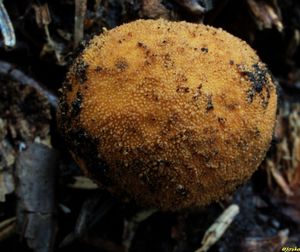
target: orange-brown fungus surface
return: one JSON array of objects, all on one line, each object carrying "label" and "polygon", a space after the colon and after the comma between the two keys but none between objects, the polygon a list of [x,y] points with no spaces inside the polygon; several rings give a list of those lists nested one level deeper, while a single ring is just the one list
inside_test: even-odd
[{"label": "orange-brown fungus surface", "polygon": [[58,115],[59,127],[75,160],[85,173],[114,194],[133,199],[140,204],[159,208],[163,210],[175,210],[205,205],[225,197],[251,176],[264,158],[272,137],[276,114],[277,95],[276,88],[266,67],[253,50],[243,41],[222,30],[207,26],[182,22],[172,22],[161,20],[140,20],[117,27],[93,38],[72,66],[62,90]]}]

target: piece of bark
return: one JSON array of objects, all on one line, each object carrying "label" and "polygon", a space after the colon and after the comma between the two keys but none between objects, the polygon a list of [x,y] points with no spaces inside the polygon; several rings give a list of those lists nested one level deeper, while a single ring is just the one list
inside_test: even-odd
[{"label": "piece of bark", "polygon": [[56,211],[55,194],[54,190],[55,186],[55,172],[57,165],[57,153],[52,149],[42,144],[32,143],[26,151],[21,152],[17,160],[16,167],[15,176],[17,180],[17,188],[16,190],[18,198],[17,209],[17,231],[21,237],[25,239],[30,248],[37,252],[48,252],[53,251],[54,240],[56,231],[56,221],[55,217]]}]

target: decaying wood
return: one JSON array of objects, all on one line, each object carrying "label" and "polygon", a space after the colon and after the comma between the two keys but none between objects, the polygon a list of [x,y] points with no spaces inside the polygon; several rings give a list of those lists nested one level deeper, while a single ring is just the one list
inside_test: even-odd
[{"label": "decaying wood", "polygon": [[56,212],[55,195],[55,176],[57,164],[57,152],[42,144],[32,143],[26,151],[20,153],[16,164],[17,194],[18,198],[17,211],[17,231],[21,238],[24,238],[27,242],[28,246],[37,252],[49,252],[53,251],[56,228],[56,221],[55,216]]}]

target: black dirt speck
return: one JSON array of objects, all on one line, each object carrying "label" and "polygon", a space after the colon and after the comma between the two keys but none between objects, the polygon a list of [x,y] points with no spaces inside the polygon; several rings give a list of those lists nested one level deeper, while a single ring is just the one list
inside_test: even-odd
[{"label": "black dirt speck", "polygon": [[119,59],[115,64],[116,68],[121,71],[125,71],[128,67],[129,66],[127,61],[124,59]]},{"label": "black dirt speck", "polygon": [[79,92],[76,93],[76,98],[74,100],[71,105],[71,116],[74,117],[78,116],[80,112],[81,108],[82,98],[83,98],[81,93]]},{"label": "black dirt speck", "polygon": [[177,86],[176,91],[178,93],[189,93],[189,87],[183,86]]},{"label": "black dirt speck", "polygon": [[[248,89],[246,93],[247,97],[247,102],[252,103],[255,96],[257,95],[261,98],[262,102],[261,103],[264,108],[268,107],[268,103],[270,96],[270,92],[271,84],[268,77],[269,73],[269,72],[265,66],[258,63],[252,65],[252,71],[246,70],[244,70],[242,66],[238,65],[238,68],[242,76],[249,80],[251,84],[250,88]],[[266,92],[262,92],[265,88]]]},{"label": "black dirt speck", "polygon": [[207,112],[213,110],[214,106],[213,107],[212,96],[211,94],[209,95],[207,95],[207,101],[206,110]]},{"label": "black dirt speck", "polygon": [[75,77],[77,81],[81,84],[83,84],[87,79],[87,73],[86,73],[88,66],[88,64],[84,62],[84,61],[80,56],[75,62],[74,67],[73,65],[74,73]]},{"label": "black dirt speck", "polygon": [[138,41],[140,42],[137,42],[137,46],[143,49],[147,49],[147,45],[142,42]]},{"label": "black dirt speck", "polygon": [[103,160],[99,154],[97,147],[99,146],[99,140],[88,134],[84,129],[80,127],[76,128],[77,127],[73,127],[69,129],[65,129],[66,141],[70,149],[74,154],[76,156],[80,156],[84,161],[85,159],[85,164],[91,176],[96,181],[100,181],[100,183],[106,186],[111,186],[112,182],[108,175],[109,171],[109,167],[105,160]]},{"label": "black dirt speck", "polygon": [[202,52],[207,53],[208,53],[208,48],[204,47],[202,47],[201,50]]},{"label": "black dirt speck", "polygon": [[180,185],[176,187],[176,194],[180,196],[185,197],[188,195],[188,191],[181,185]]}]

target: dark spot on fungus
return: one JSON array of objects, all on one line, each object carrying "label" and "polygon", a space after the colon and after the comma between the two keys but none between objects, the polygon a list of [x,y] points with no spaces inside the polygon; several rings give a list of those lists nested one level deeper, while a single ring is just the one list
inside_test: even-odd
[{"label": "dark spot on fungus", "polygon": [[174,62],[171,58],[170,54],[168,53],[164,55],[163,56],[163,62],[165,67],[168,68],[172,68],[174,66]]},{"label": "dark spot on fungus", "polygon": [[208,48],[204,47],[202,47],[201,50],[202,52],[207,53],[208,53]]},{"label": "dark spot on fungus", "polygon": [[99,72],[103,71],[103,68],[99,66],[98,65],[95,69],[96,72]]},{"label": "dark spot on fungus", "polygon": [[76,95],[76,97],[74,101],[72,102],[71,107],[71,117],[75,117],[79,115],[81,107],[82,99],[82,94],[79,92],[77,92]]},{"label": "dark spot on fungus", "polygon": [[266,74],[269,72],[265,69],[267,68],[260,68],[258,64],[257,64],[252,65],[252,66],[254,70],[253,72],[245,72],[246,75],[251,82],[255,91],[255,92],[259,93],[262,91],[263,87],[263,86],[267,84],[268,80]]},{"label": "dark spot on fungus", "polygon": [[[249,80],[252,85],[251,86],[247,91],[247,102],[252,103],[255,96],[259,95],[262,101],[261,103],[264,108],[266,108],[268,104],[268,101],[270,97],[269,93],[270,91],[270,82],[268,77],[269,73],[269,72],[265,66],[258,63],[252,65],[252,70],[245,69],[243,65],[237,65],[240,72],[242,76]],[[265,87],[266,93],[267,94],[263,94],[263,91]]]},{"label": "dark spot on fungus", "polygon": [[178,93],[189,93],[189,87],[183,86],[177,86],[176,91]]},{"label": "dark spot on fungus", "polygon": [[177,185],[176,189],[176,193],[180,196],[185,197],[188,195],[188,192],[183,185]]},{"label": "dark spot on fungus", "polygon": [[63,85],[63,89],[67,91],[72,91],[72,85],[69,80],[68,78],[64,81]]},{"label": "dark spot on fungus", "polygon": [[208,111],[213,110],[214,106],[213,105],[212,98],[212,94],[208,94],[210,95],[207,95],[207,100],[206,111]]},{"label": "dark spot on fungus", "polygon": [[198,99],[201,95],[202,84],[199,84],[201,85],[197,85],[199,86],[197,87],[193,96],[193,100],[195,101],[198,100]]},{"label": "dark spot on fungus", "polygon": [[73,67],[74,71],[74,75],[76,79],[81,84],[83,84],[87,79],[87,73],[86,73],[88,66],[83,60],[82,57],[79,57],[75,62],[74,66]]},{"label": "dark spot on fungus", "polygon": [[126,60],[124,59],[121,59],[117,60],[117,61],[115,65],[118,70],[123,71],[127,69],[129,65],[128,64]]},{"label": "dark spot on fungus", "polygon": [[137,46],[144,49],[147,49],[147,47],[144,43],[140,42],[137,42]]},{"label": "dark spot on fungus", "polygon": [[221,117],[218,117],[218,121],[220,124],[220,125],[224,126],[226,122],[226,119]]},{"label": "dark spot on fungus", "polygon": [[230,65],[234,65],[234,61],[232,60],[230,60],[229,63]]},{"label": "dark spot on fungus", "polygon": [[95,139],[91,136],[83,129],[83,128],[79,127],[76,129],[73,128],[65,132],[65,137],[68,145],[75,156],[75,158],[78,157],[82,158],[85,162],[86,168],[88,171],[90,176],[97,181],[100,181],[103,185],[108,186],[112,186],[112,181],[108,176],[109,168],[107,164],[99,155],[97,148],[99,145],[99,140]]},{"label": "dark spot on fungus", "polygon": [[237,109],[238,105],[239,104],[233,103],[225,103],[225,106],[227,109],[232,111]]},{"label": "dark spot on fungus", "polygon": [[69,108],[69,106],[66,100],[63,96],[60,96],[60,112],[63,118],[62,118],[65,123],[68,120],[65,118],[68,112]]}]

